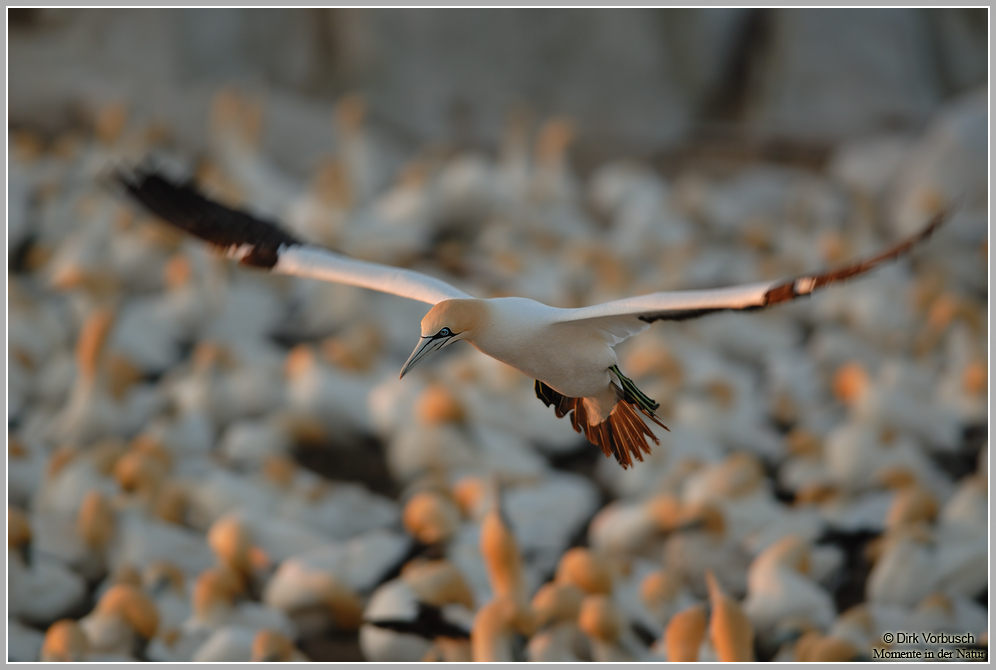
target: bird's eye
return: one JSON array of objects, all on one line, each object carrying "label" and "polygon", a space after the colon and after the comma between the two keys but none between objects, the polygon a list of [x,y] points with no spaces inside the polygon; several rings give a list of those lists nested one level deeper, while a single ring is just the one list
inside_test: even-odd
[{"label": "bird's eye", "polygon": [[449,328],[445,327],[439,331],[438,336],[446,337],[451,335],[451,332]]}]

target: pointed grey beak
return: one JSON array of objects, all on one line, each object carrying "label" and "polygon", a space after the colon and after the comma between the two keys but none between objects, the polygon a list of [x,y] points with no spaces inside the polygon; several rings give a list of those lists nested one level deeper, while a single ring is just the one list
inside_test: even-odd
[{"label": "pointed grey beak", "polygon": [[423,359],[433,352],[443,347],[453,337],[441,337],[427,336],[421,338],[419,343],[403,367],[400,374],[399,379],[403,377]]}]

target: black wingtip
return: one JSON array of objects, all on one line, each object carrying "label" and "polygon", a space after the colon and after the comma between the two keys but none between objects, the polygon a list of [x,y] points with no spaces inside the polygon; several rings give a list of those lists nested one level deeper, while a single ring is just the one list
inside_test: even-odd
[{"label": "black wingtip", "polygon": [[275,224],[245,212],[227,207],[204,196],[191,181],[177,182],[165,176],[155,168],[140,165],[133,169],[117,167],[112,170],[112,178],[129,197],[155,216],[211,244],[224,249],[244,249],[239,258],[241,263],[263,268],[272,268],[278,261],[281,248],[301,244],[301,242]]}]

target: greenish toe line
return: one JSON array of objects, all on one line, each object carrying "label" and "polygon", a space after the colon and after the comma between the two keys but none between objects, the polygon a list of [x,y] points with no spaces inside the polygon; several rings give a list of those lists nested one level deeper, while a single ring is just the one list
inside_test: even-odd
[{"label": "greenish toe line", "polygon": [[652,412],[660,406],[657,402],[647,396],[641,391],[636,386],[629,378],[622,374],[617,365],[609,367],[619,379],[623,389],[630,396],[642,407]]}]

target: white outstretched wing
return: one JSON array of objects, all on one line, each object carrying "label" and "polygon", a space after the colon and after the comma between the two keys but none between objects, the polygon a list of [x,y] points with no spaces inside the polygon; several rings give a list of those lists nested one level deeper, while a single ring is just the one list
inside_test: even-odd
[{"label": "white outstretched wing", "polygon": [[718,311],[759,309],[802,297],[830,284],[863,274],[910,251],[916,244],[931,235],[947,218],[948,211],[935,216],[922,231],[874,256],[838,269],[792,279],[763,282],[725,288],[656,293],[622,299],[589,307],[564,311],[561,323],[589,327],[605,336],[612,345],[642,331],[656,320],[685,320]]},{"label": "white outstretched wing", "polygon": [[[355,259],[301,242],[272,223],[207,199],[189,184],[176,184],[153,172],[129,177],[119,173],[118,178],[131,196],[160,218],[224,250],[227,254],[243,263],[282,273],[348,284],[394,294],[432,304],[448,299],[472,297],[444,281],[413,271]],[[574,310],[564,310],[560,323],[593,327],[613,344],[639,332],[656,320],[684,320],[716,311],[758,309],[801,297],[829,284],[859,275],[908,252],[914,245],[927,237],[946,220],[948,212],[941,212],[919,233],[875,256],[839,269],[794,279],[707,290],[653,293]]]},{"label": "white outstretched wing", "polygon": [[561,321],[564,325],[574,325],[595,328],[612,346],[644,330],[657,320],[683,320],[693,318],[717,311],[737,309],[749,309],[763,306],[764,295],[779,282],[766,282],[718,289],[662,292],[632,297],[579,309],[567,310]]},{"label": "white outstretched wing", "polygon": [[415,271],[359,260],[325,249],[303,243],[273,223],[244,212],[226,207],[203,196],[190,184],[177,184],[151,171],[130,176],[118,173],[117,178],[131,196],[159,218],[224,250],[225,254],[243,263],[281,273],[362,287],[433,304],[449,299],[473,297],[444,281]]},{"label": "white outstretched wing", "polygon": [[271,270],[280,273],[358,286],[433,304],[449,299],[473,297],[442,280],[414,271],[355,259],[318,247],[308,245],[290,246],[278,254],[278,260]]}]

